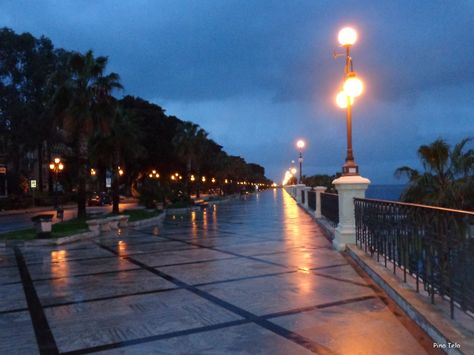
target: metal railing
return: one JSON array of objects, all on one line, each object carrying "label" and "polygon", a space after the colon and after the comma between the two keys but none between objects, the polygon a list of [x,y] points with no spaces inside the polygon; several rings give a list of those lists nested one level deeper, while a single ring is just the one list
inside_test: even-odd
[{"label": "metal railing", "polygon": [[338,194],[330,193],[321,193],[321,214],[329,220],[333,226],[337,226],[339,222],[339,211]]},{"label": "metal railing", "polygon": [[315,211],[316,209],[316,192],[314,191],[308,191],[308,196],[307,194],[308,202],[308,206],[311,210]]},{"label": "metal railing", "polygon": [[305,204],[305,192],[303,189],[301,192],[301,203],[304,204]]},{"label": "metal railing", "polygon": [[407,274],[413,276],[416,281],[416,289],[418,293],[421,286],[430,295],[432,304],[435,302],[435,294],[449,299],[451,315],[453,319],[455,305],[465,311],[474,313],[474,238],[473,233],[474,213],[470,212],[406,203],[379,200],[355,198],[356,244],[372,256],[376,255],[377,261],[383,260],[386,266],[390,264],[394,274],[399,269],[403,274],[404,282],[407,282]]}]

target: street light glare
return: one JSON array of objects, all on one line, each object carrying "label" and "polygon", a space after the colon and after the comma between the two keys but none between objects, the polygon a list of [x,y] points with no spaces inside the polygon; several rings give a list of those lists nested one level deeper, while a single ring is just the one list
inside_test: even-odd
[{"label": "street light glare", "polygon": [[345,80],[343,88],[344,88],[344,92],[349,96],[353,98],[359,96],[363,91],[364,87],[362,81],[353,74],[350,74],[348,78],[348,79]]},{"label": "street light glare", "polygon": [[294,175],[296,174],[297,170],[296,168],[292,168],[291,170],[291,174]]},{"label": "street light glare", "polygon": [[305,141],[301,140],[298,140],[297,142],[297,146],[299,149],[303,149],[305,146]]},{"label": "street light glare", "polygon": [[352,46],[357,40],[357,32],[353,29],[349,27],[344,27],[346,28],[341,29],[338,34],[338,40],[342,47],[343,46]]},{"label": "street light glare", "polygon": [[[341,91],[337,94],[336,99],[336,105],[337,103],[338,107],[343,108],[343,109],[347,107],[347,97],[348,97],[344,91]],[[350,96],[349,95],[350,100],[350,104],[353,105],[354,101],[354,97]]]}]

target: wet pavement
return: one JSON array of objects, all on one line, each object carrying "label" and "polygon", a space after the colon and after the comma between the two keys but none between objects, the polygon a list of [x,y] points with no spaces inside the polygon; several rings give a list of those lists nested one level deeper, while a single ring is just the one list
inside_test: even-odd
[{"label": "wet pavement", "polygon": [[136,230],[127,230],[105,236],[94,242],[85,242],[61,247],[21,248],[0,250],[0,354],[106,353],[111,354],[422,354],[430,352],[431,342],[344,256],[334,250],[316,223],[283,191],[273,190],[211,207],[204,211],[168,216],[163,226]]}]

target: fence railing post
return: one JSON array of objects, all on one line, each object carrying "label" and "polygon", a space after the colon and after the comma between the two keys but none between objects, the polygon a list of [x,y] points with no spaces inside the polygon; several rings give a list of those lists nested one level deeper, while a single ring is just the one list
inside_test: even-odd
[{"label": "fence railing post", "polygon": [[322,217],[321,210],[321,193],[325,192],[327,189],[326,187],[322,186],[317,186],[313,189],[316,191],[316,205],[315,216],[316,218],[320,218]]},{"label": "fence railing post", "polygon": [[356,240],[355,217],[354,198],[365,198],[365,193],[370,183],[369,179],[358,176],[343,176],[334,180],[333,183],[338,192],[339,214],[339,222],[334,234],[333,245],[339,250],[344,250],[347,244],[355,244]]}]

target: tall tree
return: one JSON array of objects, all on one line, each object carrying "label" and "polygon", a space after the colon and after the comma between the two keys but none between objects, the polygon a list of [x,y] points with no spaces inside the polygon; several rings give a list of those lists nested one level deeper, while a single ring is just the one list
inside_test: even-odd
[{"label": "tall tree", "polygon": [[118,74],[114,73],[105,74],[108,58],[103,56],[95,57],[90,49],[86,54],[74,53],[71,57],[69,63],[69,75],[58,91],[55,98],[57,111],[60,115],[62,125],[70,141],[73,145],[78,165],[78,172],[77,176],[78,184],[77,194],[78,212],[78,217],[86,217],[86,191],[87,165],[89,154],[88,143],[92,133],[97,131],[108,132],[110,128],[110,121],[113,114],[113,101],[111,94],[114,89],[122,88]]},{"label": "tall tree", "polygon": [[122,107],[117,106],[109,129],[105,132],[97,132],[90,142],[90,148],[92,157],[91,160],[100,165],[109,168],[112,173],[112,191],[113,213],[119,213],[119,180],[118,167],[124,167],[127,174],[127,168],[136,158],[145,154],[144,149],[140,142],[141,135],[126,111]]}]

